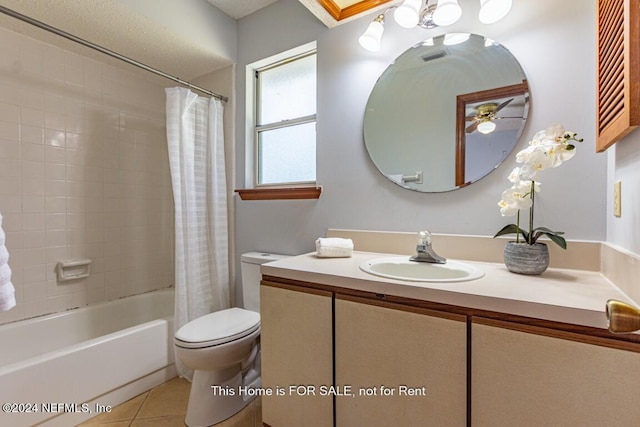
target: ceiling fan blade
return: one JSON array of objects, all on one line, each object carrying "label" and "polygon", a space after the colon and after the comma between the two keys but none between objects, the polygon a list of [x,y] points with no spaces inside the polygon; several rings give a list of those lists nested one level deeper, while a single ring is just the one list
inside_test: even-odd
[{"label": "ceiling fan blade", "polygon": [[465,117],[466,121],[477,120],[477,115],[472,115],[474,116],[469,116]]},{"label": "ceiling fan blade", "polygon": [[470,133],[474,132],[477,129],[479,122],[477,121],[475,122],[466,128],[466,133]]},{"label": "ceiling fan blade", "polygon": [[512,98],[508,100],[499,105],[494,111],[494,113],[496,113],[502,109],[502,108],[506,107],[509,103],[513,101],[514,98]]}]

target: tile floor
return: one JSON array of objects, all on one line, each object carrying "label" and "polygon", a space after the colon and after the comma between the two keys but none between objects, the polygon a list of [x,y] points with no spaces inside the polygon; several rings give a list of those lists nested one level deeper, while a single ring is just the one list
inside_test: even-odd
[{"label": "tile floor", "polygon": [[[110,413],[105,413],[84,422],[79,426],[88,427],[185,427],[184,423],[190,387],[190,383],[183,379],[177,377],[157,387],[115,407]],[[261,401],[259,397],[238,414],[216,425],[216,427],[262,427],[261,406]]]}]

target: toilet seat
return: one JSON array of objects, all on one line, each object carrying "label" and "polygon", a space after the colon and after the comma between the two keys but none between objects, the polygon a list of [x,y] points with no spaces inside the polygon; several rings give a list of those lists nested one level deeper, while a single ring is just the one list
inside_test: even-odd
[{"label": "toilet seat", "polygon": [[232,308],[208,314],[193,320],[184,325],[176,332],[174,342],[179,347],[190,349],[196,349],[222,345],[233,341],[238,340],[251,334],[260,328],[260,317],[259,313],[235,307]]}]

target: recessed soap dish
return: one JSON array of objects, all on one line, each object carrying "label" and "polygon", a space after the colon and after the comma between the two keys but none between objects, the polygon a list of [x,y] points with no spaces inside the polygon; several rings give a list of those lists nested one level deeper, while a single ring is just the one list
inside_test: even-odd
[{"label": "recessed soap dish", "polygon": [[93,261],[90,259],[83,259],[79,260],[73,260],[59,261],[56,265],[57,281],[66,281],[79,279],[89,277],[90,275],[90,265]]}]

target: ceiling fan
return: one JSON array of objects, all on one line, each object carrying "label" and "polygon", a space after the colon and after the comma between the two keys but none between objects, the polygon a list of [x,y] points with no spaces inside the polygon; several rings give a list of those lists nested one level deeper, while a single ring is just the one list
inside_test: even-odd
[{"label": "ceiling fan", "polygon": [[475,107],[476,111],[476,115],[468,116],[466,117],[466,121],[473,121],[473,123],[466,128],[466,133],[471,133],[477,130],[481,133],[486,134],[493,132],[496,126],[494,120],[502,119],[504,117],[497,117],[497,113],[515,99],[511,98],[499,104],[495,102],[490,102],[479,105]]}]

